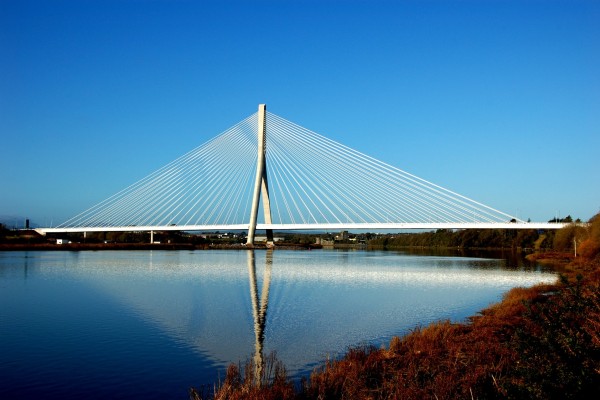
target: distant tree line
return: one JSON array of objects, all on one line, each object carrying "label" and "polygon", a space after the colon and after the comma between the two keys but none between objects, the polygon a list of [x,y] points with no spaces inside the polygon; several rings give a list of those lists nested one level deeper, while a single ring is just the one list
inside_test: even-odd
[{"label": "distant tree line", "polygon": [[442,229],[434,232],[410,233],[384,236],[369,241],[369,247],[387,249],[395,249],[407,247],[429,247],[452,248],[533,248],[542,246],[545,248],[551,248],[551,243],[543,237],[543,243],[541,243],[540,238],[543,234],[535,230],[509,230],[505,229],[459,230],[454,231]]},{"label": "distant tree line", "polygon": [[[438,230],[434,232],[411,233],[380,236],[369,241],[369,247],[381,249],[397,249],[409,247],[469,248],[502,248],[571,251],[577,243],[581,245],[589,235],[589,228],[577,224],[580,220],[575,221],[569,216],[562,219],[551,220],[550,222],[574,223],[560,230],[508,229],[455,230]],[[599,216],[595,216],[591,221]]]},{"label": "distant tree line", "polygon": [[4,224],[0,222],[0,243],[11,244],[11,243],[18,244],[28,244],[43,243],[45,242],[45,238],[38,234],[32,231],[24,231],[20,230],[10,229]]}]

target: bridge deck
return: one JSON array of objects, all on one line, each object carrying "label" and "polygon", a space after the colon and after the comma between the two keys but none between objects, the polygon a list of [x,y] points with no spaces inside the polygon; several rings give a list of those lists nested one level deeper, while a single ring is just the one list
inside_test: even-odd
[{"label": "bridge deck", "polygon": [[[353,230],[426,230],[451,229],[560,229],[568,224],[562,223],[543,223],[531,222],[529,223],[347,223],[325,224],[257,224],[256,229],[261,230],[271,229],[280,231],[293,230],[330,231]],[[177,226],[173,225],[165,226],[122,226],[88,227],[41,228],[35,229],[41,233],[98,232],[108,232],[141,231],[145,232],[156,231],[220,231],[245,230],[249,229],[249,224],[234,224],[232,225],[195,225]]]}]

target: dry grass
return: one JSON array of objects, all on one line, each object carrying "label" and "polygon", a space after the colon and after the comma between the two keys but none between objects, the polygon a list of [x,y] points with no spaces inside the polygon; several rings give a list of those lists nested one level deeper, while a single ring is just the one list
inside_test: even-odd
[{"label": "dry grass", "polygon": [[221,400],[237,400],[248,399],[275,400],[279,399],[284,400],[297,398],[294,385],[292,381],[288,379],[284,365],[277,358],[276,353],[271,353],[265,359],[259,369],[254,360],[248,360],[244,368],[240,368],[238,365],[232,364],[227,368],[225,380],[219,384],[214,394],[204,388],[195,389],[195,388],[190,389],[190,400],[204,400],[208,399]]}]

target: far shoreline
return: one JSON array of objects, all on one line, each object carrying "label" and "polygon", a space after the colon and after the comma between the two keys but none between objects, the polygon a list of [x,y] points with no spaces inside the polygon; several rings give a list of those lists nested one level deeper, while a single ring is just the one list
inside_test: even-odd
[{"label": "far shoreline", "polygon": [[[67,243],[63,244],[45,243],[0,243],[0,251],[93,251],[116,250],[211,250],[256,250],[267,249],[266,244],[256,244],[252,247],[241,244],[215,244],[205,243],[201,244],[183,243]],[[306,250],[321,249],[322,245],[310,244],[285,244],[276,246],[277,249],[285,249]]]}]

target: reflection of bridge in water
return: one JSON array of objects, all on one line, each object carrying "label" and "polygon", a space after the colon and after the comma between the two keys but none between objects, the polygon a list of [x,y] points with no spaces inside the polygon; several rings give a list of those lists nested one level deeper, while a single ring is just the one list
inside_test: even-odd
[{"label": "reflection of bridge in water", "polygon": [[[325,360],[328,354],[338,354],[349,346],[399,330],[411,328],[424,321],[439,317],[435,310],[455,308],[466,302],[475,302],[487,290],[503,292],[512,287],[554,282],[554,274],[532,274],[524,270],[497,270],[498,260],[434,257],[398,257],[396,253],[369,252],[239,251],[216,251],[206,252],[125,252],[123,257],[106,252],[52,252],[52,267],[39,270],[48,276],[65,274],[86,284],[86,291],[109,297],[177,343],[208,359],[218,368],[243,361],[250,357],[258,367],[270,362],[266,355],[275,350],[291,375],[311,370],[315,362]],[[427,264],[427,268],[412,267],[419,260]],[[426,303],[418,298],[429,292]],[[376,288],[363,297],[365,288]],[[459,292],[464,298],[456,302]]]},{"label": "reflection of bridge in water", "polygon": [[247,254],[248,256],[248,268],[250,288],[250,292],[254,322],[255,342],[255,354],[253,360],[255,383],[259,385],[264,384],[268,378],[265,374],[264,367],[265,364],[264,359],[263,349],[270,285],[273,260],[273,253],[272,249],[267,249],[264,276],[260,299],[258,295],[256,272],[256,264],[254,250],[249,250]]},{"label": "reflection of bridge in water", "polygon": [[53,228],[40,228],[39,232],[185,231],[248,230],[248,246],[253,244],[256,229],[265,230],[270,241],[274,230],[388,230],[421,229],[559,229],[562,223],[531,223],[490,207],[361,153],[266,111],[266,106],[261,103],[257,112],[206,143],[98,204]]}]

